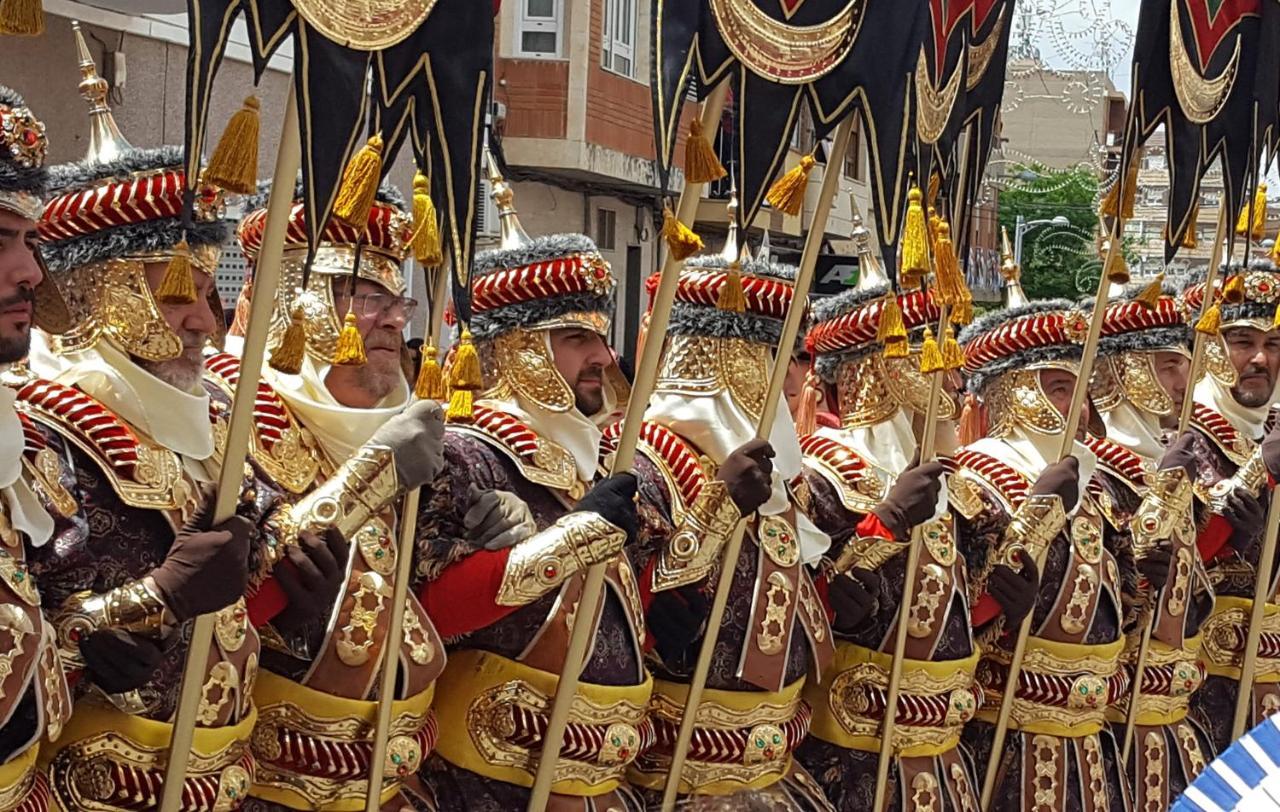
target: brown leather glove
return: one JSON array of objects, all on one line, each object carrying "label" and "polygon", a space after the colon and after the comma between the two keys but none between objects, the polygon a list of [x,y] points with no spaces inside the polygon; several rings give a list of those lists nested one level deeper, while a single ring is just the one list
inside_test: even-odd
[{"label": "brown leather glove", "polygon": [[243,596],[247,587],[249,544],[254,525],[247,519],[237,516],[209,530],[215,499],[209,498],[176,537],[164,561],[150,573],[164,603],[179,621],[218,610],[231,604]]},{"label": "brown leather glove", "polygon": [[1222,515],[1234,530],[1228,541],[1231,547],[1251,561],[1254,556],[1254,550],[1261,538],[1265,522],[1265,509],[1257,496],[1244,489],[1238,488],[1226,497],[1224,509]]},{"label": "brown leather glove", "polygon": [[1079,481],[1079,461],[1074,457],[1069,457],[1047,466],[1032,486],[1031,493],[1041,495],[1056,495],[1061,498],[1064,510],[1068,513],[1073,510],[1078,501]]},{"label": "brown leather glove", "polygon": [[1195,435],[1189,431],[1175,439],[1162,456],[1157,467],[1162,470],[1169,470],[1181,467],[1187,472],[1188,476],[1194,478],[1198,467],[1195,452]]},{"label": "brown leather glove", "polygon": [[152,641],[121,629],[102,628],[82,637],[79,642],[79,648],[85,662],[89,678],[105,692],[113,694],[122,693],[139,688],[151,680],[162,659],[161,649]]},{"label": "brown leather glove", "polygon": [[881,578],[875,571],[855,567],[849,574],[838,574],[828,584],[828,599],[835,615],[831,625],[835,631],[844,634],[849,634],[857,630],[876,611],[881,587]]},{"label": "brown leather glove", "polygon": [[350,544],[336,528],[329,527],[322,535],[308,532],[301,533],[297,545],[287,545],[284,557],[273,569],[273,575],[279,583],[289,599],[288,606],[271,622],[277,629],[287,633],[303,628],[306,624],[327,618],[334,608],[346,579],[346,567],[350,551]]},{"label": "brown leather glove", "polygon": [[1005,615],[1005,629],[1016,629],[1034,606],[1039,586],[1039,574],[1035,563],[1026,553],[1020,553],[1022,567],[1021,571],[1016,571],[1004,564],[996,565],[992,570],[988,583],[988,591],[1000,605]]},{"label": "brown leather glove", "polygon": [[1270,430],[1264,438],[1261,445],[1262,458],[1272,479],[1280,480],[1280,421],[1277,421],[1276,426]]},{"label": "brown leather glove", "polygon": [[772,489],[772,459],[776,454],[767,440],[753,439],[733,451],[719,468],[718,478],[724,482],[733,501],[743,517],[753,513],[769,499]]},{"label": "brown leather glove", "polygon": [[368,444],[390,449],[396,470],[398,484],[402,489],[409,490],[421,487],[433,481],[443,468],[444,414],[439,404],[433,401],[415,401],[399,414],[389,419],[375,431]]},{"label": "brown leather glove", "polygon": [[632,473],[620,473],[600,481],[581,498],[574,510],[595,512],[610,523],[626,532],[628,544],[635,542],[638,532],[638,522],[635,499],[637,491],[637,481]]},{"label": "brown leather glove", "polygon": [[669,668],[680,671],[687,669],[697,657],[692,645],[701,637],[711,604],[695,584],[683,587],[655,593],[646,614],[646,626],[653,636],[655,649],[661,659]]},{"label": "brown leather glove", "polygon": [[941,485],[941,477],[945,469],[940,461],[932,460],[907,469],[899,476],[883,501],[872,510],[885,526],[892,531],[896,540],[907,540],[913,527],[931,518],[936,508]]},{"label": "brown leather glove", "polygon": [[1138,569],[1147,580],[1153,590],[1157,592],[1162,589],[1167,582],[1171,566],[1172,557],[1169,549],[1157,548],[1144,557],[1137,559],[1136,564]]},{"label": "brown leather glove", "polygon": [[508,491],[492,490],[481,491],[475,484],[470,484],[467,495],[471,501],[463,520],[464,526],[468,532],[468,540],[477,547],[492,551],[508,548],[537,533],[536,522],[527,504],[516,494]]}]

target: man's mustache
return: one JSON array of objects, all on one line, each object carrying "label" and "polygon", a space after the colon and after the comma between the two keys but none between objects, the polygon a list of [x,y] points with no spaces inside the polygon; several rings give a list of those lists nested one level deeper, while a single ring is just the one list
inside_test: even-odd
[{"label": "man's mustache", "polygon": [[0,310],[6,309],[13,306],[23,304],[32,304],[34,307],[35,299],[35,293],[33,288],[22,287],[13,295],[0,299]]}]

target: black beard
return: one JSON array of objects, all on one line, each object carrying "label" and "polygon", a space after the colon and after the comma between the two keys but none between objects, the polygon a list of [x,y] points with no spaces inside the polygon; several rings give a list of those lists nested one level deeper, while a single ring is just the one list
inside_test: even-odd
[{"label": "black beard", "polygon": [[5,338],[0,338],[0,363],[4,364],[15,363],[22,360],[28,355],[30,346],[30,335],[29,331],[20,336]]}]

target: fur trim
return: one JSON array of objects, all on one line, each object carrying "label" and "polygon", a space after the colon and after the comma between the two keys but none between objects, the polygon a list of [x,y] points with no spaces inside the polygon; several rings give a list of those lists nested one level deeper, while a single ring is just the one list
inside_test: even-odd
[{"label": "fur trim", "polygon": [[133,254],[156,253],[171,249],[185,237],[191,246],[224,244],[230,235],[230,226],[224,221],[197,224],[184,232],[180,219],[171,218],[162,220],[123,226],[96,232],[86,236],[60,241],[42,243],[39,248],[49,270],[55,273],[67,272],[89,264]]},{"label": "fur trim", "polygon": [[812,306],[815,324],[833,320],[849,313],[871,302],[884,297],[889,291],[888,286],[878,286],[867,290],[849,290],[814,302]]},{"label": "fur trim", "polygon": [[86,160],[50,167],[49,192],[55,195],[96,185],[101,182],[112,179],[124,180],[134,173],[170,169],[181,169],[184,163],[182,146],[163,146],[157,148],[127,150],[119,159],[104,163],[93,160]]},{"label": "fur trim", "polygon": [[1161,351],[1180,347],[1186,349],[1191,347],[1193,336],[1191,326],[1183,325],[1154,328],[1128,332],[1118,335],[1101,337],[1099,343],[1099,352],[1102,357],[1109,357],[1126,352]]},{"label": "fur trim", "polygon": [[1063,344],[1036,348],[1015,353],[988,364],[969,374],[967,381],[968,390],[982,397],[982,392],[993,380],[1010,371],[1055,361],[1080,361],[1083,354],[1083,347],[1075,344]]},{"label": "fur trim", "polygon": [[736,338],[776,346],[781,336],[782,321],[750,313],[739,313],[677,301],[672,307],[668,328],[670,334],[722,338]]},{"label": "fur trim", "polygon": [[1004,324],[1020,318],[1056,311],[1071,311],[1079,308],[1067,299],[1053,299],[1036,301],[1018,307],[993,311],[975,320],[962,331],[958,337],[961,344],[966,344],[981,335],[989,332]]},{"label": "fur trim", "polygon": [[613,297],[601,297],[586,293],[580,293],[551,299],[547,298],[502,307],[483,313],[474,313],[468,327],[477,341],[490,339],[516,329],[528,329],[569,313],[582,312],[600,312],[612,319],[615,311],[615,303]]},{"label": "fur trim", "polygon": [[[740,267],[742,274],[793,282],[797,276],[798,270],[795,266],[752,259],[741,262]],[[722,270],[727,269],[730,263],[719,255],[706,255],[691,258],[684,263],[687,268]]]},{"label": "fur trim", "polygon": [[[834,385],[837,381],[838,374],[840,367],[847,363],[855,363],[863,360],[869,356],[882,350],[882,345],[878,340],[863,345],[839,352],[818,354],[815,360],[815,370],[825,383]],[[931,324],[908,331],[908,342],[914,346],[920,345],[923,341],[925,327],[934,328],[937,324]]]},{"label": "fur trim", "polygon": [[25,100],[16,90],[4,85],[0,85],[0,104],[12,107],[27,107]]},{"label": "fur trim", "polygon": [[478,253],[473,264],[473,278],[479,277],[499,271],[528,265],[539,262],[552,260],[572,254],[583,253],[597,254],[598,250],[595,244],[589,237],[579,234],[553,234],[533,238],[529,244],[509,249],[495,249]]},{"label": "fur trim", "polygon": [[1224,329],[1234,322],[1250,320],[1265,320],[1269,322],[1273,319],[1277,308],[1276,303],[1266,303],[1246,301],[1238,304],[1228,304],[1224,302],[1220,305],[1221,313],[1221,323]]}]

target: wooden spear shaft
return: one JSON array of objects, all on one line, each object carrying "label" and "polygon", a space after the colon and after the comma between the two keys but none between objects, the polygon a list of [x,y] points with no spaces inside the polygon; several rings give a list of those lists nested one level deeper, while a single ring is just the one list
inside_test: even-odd
[{"label": "wooden spear shaft", "polygon": [[[537,772],[528,807],[529,812],[539,812],[545,808],[549,799],[572,702],[576,694],[597,607],[601,597],[607,564],[601,563],[588,568],[574,621],[563,671],[559,680],[539,759]],[[632,470],[642,421],[656,380],[663,342],[678,281],[680,262],[667,251],[649,317],[648,339],[644,342],[611,471],[615,473]],[[723,82],[711,91],[703,106],[700,119],[704,132],[712,133],[718,128],[728,91],[728,82]],[[676,216],[684,224],[695,220],[702,185],[687,182],[679,198]]]},{"label": "wooden spear shaft", "polygon": [[[852,115],[838,125],[833,146],[828,156],[813,220],[809,227],[793,289],[793,299],[784,321],[756,433],[757,439],[767,439],[771,432],[795,341],[799,335],[806,309],[805,305],[825,233],[825,227],[841,174],[840,169],[851,139]],[[686,756],[695,726],[696,718],[728,599],[733,576],[746,531],[746,521],[739,521],[726,546],[715,594],[683,711],[662,801],[663,812],[674,809]],[[646,340],[646,346],[660,343],[655,340]]]},{"label": "wooden spear shaft", "polygon": [[1264,541],[1258,567],[1255,588],[1238,687],[1238,693],[1232,730],[1232,740],[1238,740],[1244,733],[1252,704],[1253,688],[1266,601],[1270,597],[1274,586],[1272,576],[1276,557],[1277,539],[1280,534],[1280,499],[1273,493],[1270,500],[1267,515]]},{"label": "wooden spear shaft", "polygon": [[[1153,601],[1152,610],[1144,625],[1137,656],[1122,742],[1120,763],[1125,769],[1131,749],[1142,691],[1142,678],[1149,655],[1157,604]],[[1187,431],[1189,426],[1194,404],[1194,387],[1202,371],[1205,352],[1205,334],[1193,330],[1194,335],[1192,356],[1187,386],[1181,405],[1178,427],[1178,436]],[[1205,284],[1205,294],[1201,305],[1200,316],[1204,315],[1212,305],[1214,299],[1212,292],[1215,286],[1225,238],[1226,219],[1224,207],[1220,207],[1215,239]]]},{"label": "wooden spear shaft", "polygon": [[[256,386],[252,384],[260,379],[276,291],[280,280],[282,251],[295,180],[301,162],[298,118],[295,94],[291,81],[286,104],[261,250],[255,273],[255,295],[251,298],[250,312],[241,359],[240,379],[247,386],[237,388],[232,403],[215,504],[214,526],[233,517],[240,496],[244,467],[253,420]],[[176,812],[181,808],[184,785],[213,637],[215,617],[212,613],[196,617],[190,641],[165,772],[161,809],[165,812]]]}]

